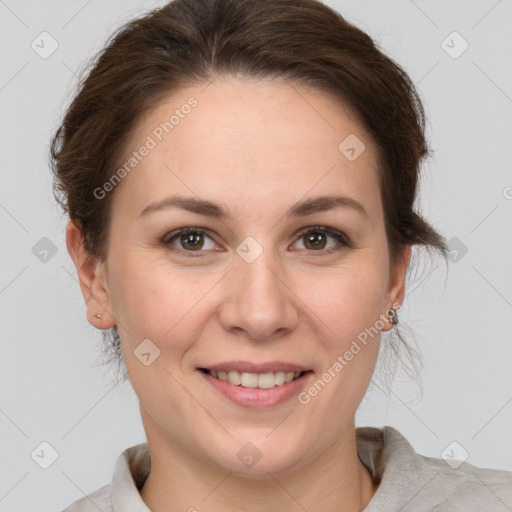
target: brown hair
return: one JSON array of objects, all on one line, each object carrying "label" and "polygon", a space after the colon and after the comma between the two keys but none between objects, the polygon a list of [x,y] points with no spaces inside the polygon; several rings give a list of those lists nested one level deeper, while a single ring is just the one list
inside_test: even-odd
[{"label": "brown hair", "polygon": [[[379,154],[379,177],[391,265],[398,263],[406,245],[419,245],[439,252],[446,260],[447,250],[445,239],[414,210],[421,161],[429,152],[425,136],[425,118],[423,106],[412,82],[401,67],[377,48],[370,36],[347,21],[336,11],[316,0],[175,0],[119,28],[92,62],[87,76],[81,80],[74,98],[52,140],[50,154],[56,200],[83,233],[85,247],[91,255],[105,259],[113,192],[98,200],[93,191],[107,182],[118,167],[127,140],[139,119],[172,92],[192,84],[205,84],[217,76],[234,75],[259,79],[278,79],[324,91],[336,100],[354,110],[375,144]],[[118,361],[122,356],[117,329],[113,328],[111,343]]]}]

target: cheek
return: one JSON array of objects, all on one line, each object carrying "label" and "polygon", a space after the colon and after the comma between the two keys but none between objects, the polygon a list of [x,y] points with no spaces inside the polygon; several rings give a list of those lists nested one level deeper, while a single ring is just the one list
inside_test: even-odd
[{"label": "cheek", "polygon": [[[161,350],[163,356],[175,357],[186,350],[191,340],[199,339],[206,323],[220,306],[218,298],[222,291],[222,277],[225,271],[215,271],[210,268],[170,266],[164,255],[154,258],[143,252],[119,251],[111,273],[111,298],[112,306],[124,344],[132,350],[145,339],[150,338]],[[324,350],[332,354],[344,352],[351,341],[367,328],[374,326],[380,315],[385,288],[383,262],[359,251],[336,268],[312,268],[306,272],[291,272],[285,277],[292,292],[289,298],[292,307],[302,309],[303,325],[298,328],[316,331],[317,342],[324,345]]]},{"label": "cheek", "polygon": [[149,258],[144,252],[132,257],[127,256],[119,260],[112,274],[112,282],[116,284],[111,289],[110,294],[112,306],[123,341],[133,347],[137,345],[144,339],[148,338],[152,340],[160,347],[171,348],[175,351],[180,350],[179,340],[193,337],[195,331],[200,325],[197,306],[202,301],[220,277],[209,274],[197,275],[190,269],[171,268],[167,262]]},{"label": "cheek", "polygon": [[301,297],[307,297],[304,302],[317,318],[317,323],[325,332],[334,345],[336,349],[341,349],[354,338],[367,328],[381,324],[378,320],[384,311],[382,310],[386,289],[386,273],[379,264],[364,264],[362,261],[354,265],[348,264],[342,268],[326,273],[318,273],[314,276],[308,277],[298,289],[297,295]]},{"label": "cheek", "polygon": [[[319,418],[318,428],[321,432],[324,411],[349,411],[354,414],[367,389],[377,360],[383,324],[381,318],[385,287],[386,274],[378,264],[364,264],[349,265],[345,268],[315,281],[314,291],[308,294],[307,304],[313,312],[310,316],[318,329],[316,341],[325,356],[322,360],[323,366],[316,378],[324,383],[314,383],[306,391],[305,400],[311,400],[310,405]],[[333,431],[340,428],[347,416],[342,414],[331,417]]]}]

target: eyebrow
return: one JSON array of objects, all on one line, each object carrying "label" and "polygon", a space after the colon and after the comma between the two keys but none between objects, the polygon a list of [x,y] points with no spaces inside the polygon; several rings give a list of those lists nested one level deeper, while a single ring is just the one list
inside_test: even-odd
[{"label": "eyebrow", "polygon": [[[139,214],[139,217],[143,217],[155,212],[177,207],[194,213],[219,219],[233,221],[235,217],[229,210],[222,206],[213,202],[206,200],[192,197],[176,196],[171,196],[162,200],[148,204]],[[361,203],[350,197],[335,195],[328,195],[304,200],[298,202],[291,207],[286,214],[286,217],[300,217],[337,208],[345,208],[350,209],[358,213],[367,218],[370,216]]]}]

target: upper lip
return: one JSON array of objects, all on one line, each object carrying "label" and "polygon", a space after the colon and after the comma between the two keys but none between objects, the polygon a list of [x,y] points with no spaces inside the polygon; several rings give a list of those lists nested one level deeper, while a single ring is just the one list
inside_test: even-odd
[{"label": "upper lip", "polygon": [[299,365],[282,361],[273,361],[265,363],[257,363],[246,361],[231,361],[200,367],[200,368],[219,371],[235,371],[249,373],[273,373],[278,371],[291,372],[302,372],[310,370],[309,368]]}]

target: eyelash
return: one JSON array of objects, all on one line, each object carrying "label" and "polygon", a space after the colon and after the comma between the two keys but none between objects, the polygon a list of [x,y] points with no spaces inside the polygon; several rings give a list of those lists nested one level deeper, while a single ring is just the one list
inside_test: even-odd
[{"label": "eyelash", "polygon": [[[305,249],[312,253],[319,253],[318,256],[327,255],[345,248],[351,248],[352,244],[346,235],[334,229],[324,226],[312,226],[301,231],[297,238],[298,240],[309,234],[321,233],[333,238],[338,242],[336,246],[331,248],[317,251]],[[172,246],[172,242],[179,236],[185,234],[193,234],[206,235],[209,239],[208,230],[200,228],[187,227],[168,233],[161,239],[161,243],[169,250],[175,252],[181,252],[192,258],[203,257],[207,256],[203,250],[193,251],[188,251],[183,249],[179,249]]]}]

